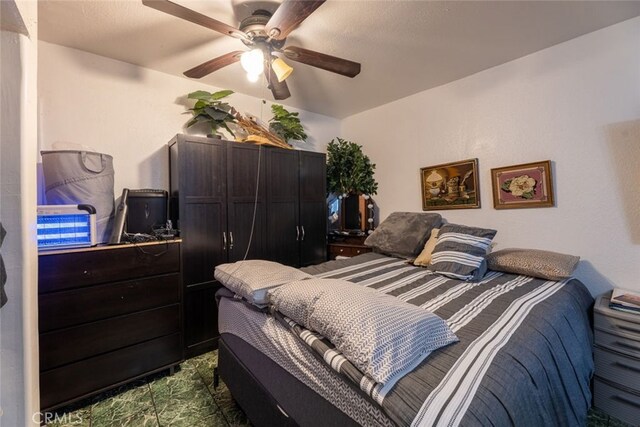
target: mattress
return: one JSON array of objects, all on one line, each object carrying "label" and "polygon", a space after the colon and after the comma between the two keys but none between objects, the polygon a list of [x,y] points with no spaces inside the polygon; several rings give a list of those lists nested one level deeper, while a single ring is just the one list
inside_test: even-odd
[{"label": "mattress", "polygon": [[379,405],[361,393],[354,383],[342,377],[314,356],[309,348],[287,328],[272,317],[249,308],[239,301],[221,302],[220,313],[221,332],[237,335],[282,366],[288,366],[293,374],[361,425],[389,425],[391,421],[398,425],[584,425],[591,398],[589,384],[593,369],[591,350],[592,337],[588,314],[593,301],[585,287],[577,279],[558,282],[490,271],[481,282],[465,282],[432,274],[425,269],[407,265],[405,261],[376,254],[365,254],[348,260],[333,261],[303,270],[318,277],[339,278],[373,288],[429,310],[446,320],[459,338],[460,342],[434,352],[412,372],[400,380],[384,397]]}]

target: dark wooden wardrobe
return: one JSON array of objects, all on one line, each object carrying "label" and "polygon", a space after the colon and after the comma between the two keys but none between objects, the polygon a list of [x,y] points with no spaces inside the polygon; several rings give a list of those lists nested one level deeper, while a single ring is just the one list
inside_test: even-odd
[{"label": "dark wooden wardrobe", "polygon": [[[186,356],[191,357],[218,347],[217,311],[214,295],[220,285],[213,279],[215,265],[244,259],[267,259],[294,266],[309,265],[326,261],[326,161],[325,154],[283,149],[178,134],[170,143],[170,217],[180,231],[183,242],[184,334]],[[248,247],[255,207],[256,215],[252,238]],[[257,204],[256,199],[256,184],[258,188]]]}]

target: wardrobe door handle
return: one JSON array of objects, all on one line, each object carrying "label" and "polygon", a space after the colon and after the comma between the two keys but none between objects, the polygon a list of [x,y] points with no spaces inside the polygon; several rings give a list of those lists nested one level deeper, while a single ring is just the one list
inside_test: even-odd
[{"label": "wardrobe door handle", "polygon": [[300,230],[299,226],[296,225],[296,241],[299,241],[300,239]]},{"label": "wardrobe door handle", "polygon": [[305,233],[304,226],[301,226],[302,236],[301,235],[301,240],[304,241],[305,237]]},{"label": "wardrobe door handle", "polygon": [[231,231],[229,232],[230,240],[229,249],[233,249],[234,243],[233,234]]},{"label": "wardrobe door handle", "polygon": [[223,231],[223,250],[226,250],[227,248],[227,238],[226,233],[227,232]]}]

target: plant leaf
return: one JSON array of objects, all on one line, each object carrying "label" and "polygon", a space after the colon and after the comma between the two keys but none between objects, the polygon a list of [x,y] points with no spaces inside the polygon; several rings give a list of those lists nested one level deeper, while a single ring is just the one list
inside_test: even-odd
[{"label": "plant leaf", "polygon": [[207,106],[208,105],[206,101],[200,99],[200,100],[197,101],[194,106],[194,109],[201,109]]},{"label": "plant leaf", "polygon": [[212,94],[206,91],[199,90],[188,94],[188,98],[191,99],[195,99],[200,100],[207,101],[211,98]]},{"label": "plant leaf", "polygon": [[231,129],[230,129],[226,123],[227,122],[222,122],[220,125],[226,129],[234,138],[235,136],[235,135]]},{"label": "plant leaf", "polygon": [[213,120],[218,121],[222,121],[228,117],[228,113],[225,111],[220,110],[214,107],[206,107],[204,110]]},{"label": "plant leaf", "polygon": [[221,90],[210,95],[210,99],[214,100],[218,100],[228,96],[234,93],[234,91],[230,90]]}]

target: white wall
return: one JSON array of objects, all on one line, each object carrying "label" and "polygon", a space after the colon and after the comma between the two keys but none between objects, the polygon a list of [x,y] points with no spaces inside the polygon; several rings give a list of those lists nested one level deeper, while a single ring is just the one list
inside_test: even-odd
[{"label": "white wall", "polygon": [[[376,177],[380,185],[377,200],[383,218],[393,211],[421,211],[419,169],[426,166],[478,157],[482,209],[441,212],[448,221],[498,229],[496,249],[511,247],[540,248],[578,255],[583,258],[577,273],[594,295],[614,286],[640,290],[640,191],[640,18],[635,18],[434,89],[428,90],[345,119],[342,124],[343,137],[363,145],[365,151],[377,165]],[[493,208],[490,168],[548,159],[553,161],[557,207],[498,211]]]},{"label": "white wall", "polygon": [[[54,44],[39,41],[39,93],[40,149],[51,149],[54,142],[68,142],[87,145],[114,157],[116,197],[123,188],[168,188],[168,156],[166,144],[177,133],[194,133],[193,129],[182,128],[191,115],[184,114],[186,95],[196,90],[216,91],[220,89],[191,80],[174,76]],[[340,132],[340,120],[309,112],[287,108],[291,111],[299,111],[301,120],[310,138],[307,143],[298,146],[306,150],[324,151],[327,143]],[[237,93],[228,99],[240,112],[247,112],[267,120],[271,118],[270,101],[264,107],[260,99]]]},{"label": "white wall", "polygon": [[[0,108],[1,112],[0,141],[0,220],[8,233],[0,250],[7,270],[7,282],[5,288],[8,298],[7,304],[0,309],[0,426],[24,426],[33,423],[33,416],[39,409],[37,317],[37,258],[35,228],[37,117],[37,42],[37,6],[35,2],[23,1],[11,2],[7,1],[2,3],[2,11],[13,18],[15,22],[7,22],[3,16],[0,37]],[[12,31],[4,31],[5,26]]]}]

